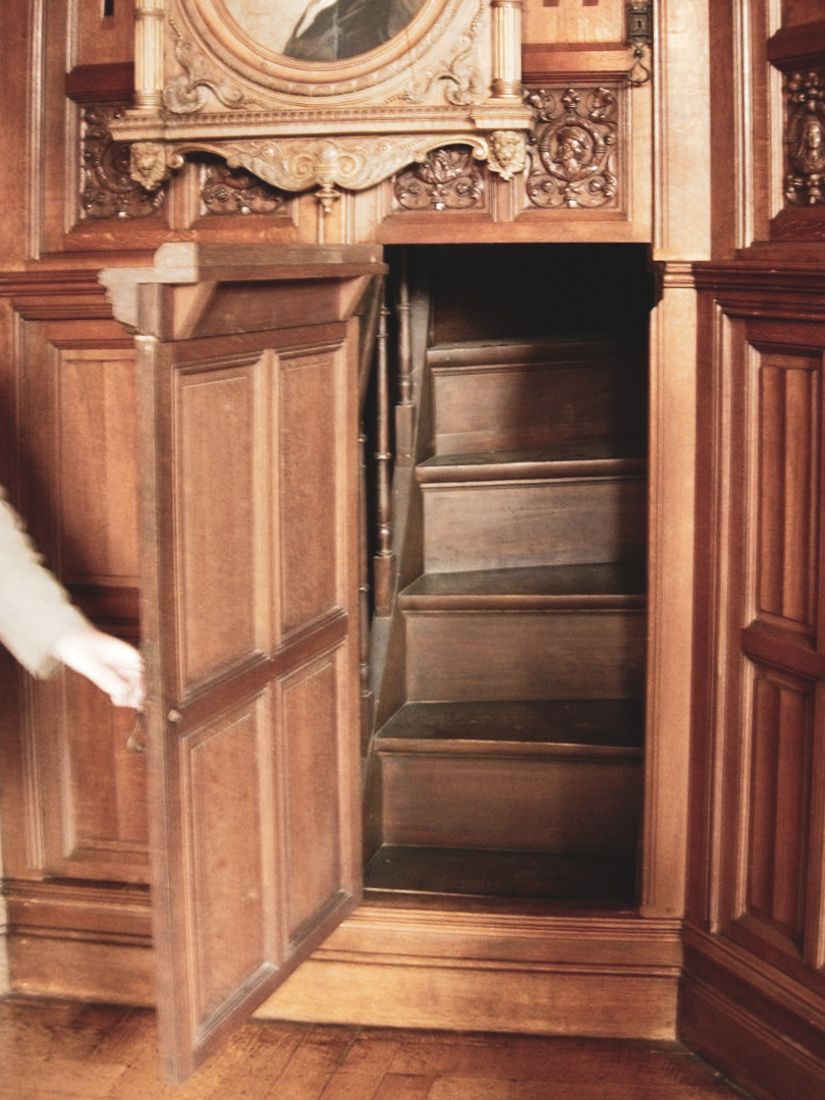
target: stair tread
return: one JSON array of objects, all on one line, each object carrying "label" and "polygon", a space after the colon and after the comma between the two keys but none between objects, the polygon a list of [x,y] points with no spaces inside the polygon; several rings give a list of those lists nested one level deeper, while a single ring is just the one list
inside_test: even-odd
[{"label": "stair tread", "polygon": [[593,360],[616,359],[620,362],[639,357],[638,341],[629,340],[626,334],[584,335],[571,335],[565,336],[464,340],[430,345],[427,350],[428,363],[436,369],[445,369],[514,363],[554,365],[558,363],[579,362],[586,364]]},{"label": "stair tread", "polygon": [[557,700],[516,701],[408,702],[396,711],[378,733],[376,744],[379,751],[434,751],[457,752],[475,747],[493,749],[499,753],[508,748],[513,752],[543,750],[553,752],[590,750],[597,754],[616,749],[623,754],[638,754],[642,745],[644,729],[644,703],[637,699],[599,699]]},{"label": "stair tread", "polygon": [[522,450],[490,450],[437,454],[419,463],[416,469],[418,479],[423,482],[465,480],[510,480],[518,478],[549,478],[567,476],[595,476],[607,474],[634,474],[644,472],[646,466],[643,441],[632,437],[596,437],[587,439],[563,440],[537,448]]},{"label": "stair tread", "polygon": [[385,845],[374,855],[365,868],[366,890],[451,896],[553,900],[621,908],[634,906],[635,900],[635,859],[626,856],[553,853]]},{"label": "stair tread", "polygon": [[571,603],[577,606],[598,603],[603,606],[640,606],[644,603],[645,565],[639,562],[612,562],[567,565],[533,566],[518,568],[424,573],[402,591],[399,598],[400,606],[408,608],[437,605],[448,607],[460,602],[465,606],[486,606],[517,599],[530,601],[531,605]]},{"label": "stair tread", "polygon": [[463,465],[484,465],[547,462],[574,460],[627,459],[644,458],[644,441],[636,437],[628,436],[615,437],[611,436],[560,440],[539,448],[504,450],[490,450],[434,455],[419,464],[428,467]]}]

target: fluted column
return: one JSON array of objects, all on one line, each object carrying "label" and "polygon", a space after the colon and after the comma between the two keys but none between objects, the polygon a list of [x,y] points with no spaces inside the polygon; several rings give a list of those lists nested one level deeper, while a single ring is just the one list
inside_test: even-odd
[{"label": "fluted column", "polygon": [[493,79],[492,86],[493,95],[497,98],[521,98],[521,64],[522,0],[492,0]]},{"label": "fluted column", "polygon": [[135,43],[135,109],[149,113],[157,113],[162,105],[163,77],[164,21],[164,0],[135,0],[136,8]]}]

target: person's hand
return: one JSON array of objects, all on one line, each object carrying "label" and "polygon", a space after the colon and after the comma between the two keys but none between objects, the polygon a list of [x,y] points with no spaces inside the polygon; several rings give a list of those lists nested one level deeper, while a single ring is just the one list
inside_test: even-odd
[{"label": "person's hand", "polygon": [[91,628],[66,634],[55,643],[51,654],[58,660],[85,677],[107,694],[115,706],[128,707],[140,710],[144,700],[145,690],[142,658],[136,649],[123,640]]}]

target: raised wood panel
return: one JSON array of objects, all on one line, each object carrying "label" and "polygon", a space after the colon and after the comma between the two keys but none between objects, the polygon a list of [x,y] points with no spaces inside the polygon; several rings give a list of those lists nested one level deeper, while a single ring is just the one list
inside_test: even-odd
[{"label": "raised wood panel", "polygon": [[[712,352],[699,358],[697,602],[690,887],[682,1034],[761,1097],[820,1096],[825,1080],[821,1056],[825,1022],[823,860],[825,849],[825,754],[822,741],[825,668],[823,653],[822,423],[823,413],[822,370],[825,330],[816,273],[798,278],[773,269],[764,283],[758,264],[715,269],[704,304],[701,332]],[[782,1068],[767,1071],[769,1059]]]},{"label": "raised wood panel", "polygon": [[279,444],[278,511],[278,537],[281,557],[280,578],[281,635],[287,638],[333,612],[343,603],[342,582],[341,536],[346,518],[339,506],[342,456],[346,453],[345,424],[342,420],[342,359],[340,351],[333,350],[281,357],[277,374],[276,417]]},{"label": "raised wood panel", "polygon": [[289,825],[286,858],[290,885],[286,918],[287,937],[291,941],[299,940],[303,928],[329,908],[336,899],[344,870],[341,829],[342,807],[337,782],[337,765],[339,757],[338,728],[339,710],[346,685],[341,682],[343,663],[332,654],[299,670],[279,684],[278,692],[283,751],[282,778]]},{"label": "raised wood panel", "polygon": [[759,456],[759,525],[757,615],[764,620],[809,634],[814,634],[817,593],[817,551],[819,532],[819,511],[810,504],[818,499],[821,434],[820,357],[803,354],[794,355],[765,352],[759,356],[759,405],[758,422]]},{"label": "raised wood panel", "polygon": [[[9,406],[8,436],[18,438],[18,503],[48,564],[62,576],[76,601],[98,626],[137,642],[139,638],[137,595],[137,501],[134,357],[131,340],[119,325],[96,317],[97,305],[81,296],[55,301],[55,289],[45,279],[19,307],[24,315],[17,318],[19,358],[8,363],[6,382],[19,396]],[[7,865],[16,875],[48,874],[57,877],[142,883],[147,877],[147,831],[144,759],[126,748],[135,716],[112,707],[106,697],[76,674],[64,671],[47,683],[26,682],[29,701],[21,721],[6,740],[5,774],[21,775],[21,784],[8,790],[7,803],[16,809],[5,823]],[[52,320],[28,319],[41,313]]]},{"label": "raised wood panel", "polygon": [[61,511],[60,556],[66,581],[99,583],[129,580],[134,584],[138,573],[137,518],[136,430],[134,380],[134,355],[131,349],[103,349],[67,349],[62,352],[57,370],[58,396],[58,489]]},{"label": "raised wood panel", "polygon": [[73,875],[83,872],[85,877],[100,878],[114,860],[133,867],[128,879],[144,881],[148,830],[145,791],[145,763],[141,755],[129,750],[129,740],[135,729],[135,715],[131,711],[114,708],[102,693],[77,674],[66,672],[59,692],[61,704],[60,748],[65,767],[60,769],[61,787],[60,805],[64,812],[58,816],[51,806],[47,817],[51,851],[47,851],[46,862],[50,872]]},{"label": "raised wood panel", "polygon": [[261,609],[267,606],[263,572],[260,518],[264,485],[260,476],[266,460],[261,428],[264,361],[256,356],[254,360],[227,366],[222,360],[180,374],[177,384],[176,432],[180,443],[175,471],[175,488],[180,544],[177,566],[182,613],[188,625],[180,655],[180,683],[186,692],[217,672],[244,662],[262,645]]},{"label": "raised wood panel", "polygon": [[[272,814],[273,794],[273,733],[266,696],[261,696],[182,738],[179,749],[182,796],[191,807],[185,840],[187,890],[194,900],[192,971],[189,976],[195,995],[195,1032],[207,1029],[226,1010],[239,985],[253,985],[278,965],[280,953],[273,910],[276,894],[275,840]],[[224,778],[231,773],[237,782],[229,789]]]},{"label": "raised wood panel", "polygon": [[810,825],[810,791],[813,739],[813,690],[810,682],[766,672],[757,676],[754,693],[753,734],[749,799],[748,862],[746,897],[748,911],[783,932],[797,948],[801,947],[805,928],[806,874]]}]

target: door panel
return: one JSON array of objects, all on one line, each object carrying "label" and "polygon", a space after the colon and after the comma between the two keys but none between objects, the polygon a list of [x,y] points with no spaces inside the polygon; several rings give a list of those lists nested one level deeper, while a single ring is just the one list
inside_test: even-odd
[{"label": "door panel", "polygon": [[[200,1062],[234,1023],[246,1017],[357,903],[360,895],[360,858],[357,501],[357,358],[359,326],[342,302],[358,303],[358,294],[331,295],[326,274],[315,309],[304,309],[314,280],[291,269],[279,275],[270,262],[264,277],[254,268],[200,295],[189,287],[145,287],[141,316],[157,335],[138,336],[142,461],[143,609],[149,690],[147,729],[159,1022],[165,1069],[171,1080],[180,1080]],[[236,333],[244,313],[247,279],[254,285],[255,325],[264,314],[284,320],[284,328]],[[229,332],[216,331],[218,318],[226,315]],[[210,312],[215,299],[223,302],[224,314]],[[381,269],[372,263],[360,269],[371,276]],[[309,312],[316,324],[295,323]]]},{"label": "door panel", "polygon": [[[760,1097],[788,1095],[786,1082],[799,1073],[794,1096],[820,1098],[825,1081],[825,974],[825,895],[823,888],[825,825],[825,544],[823,540],[823,464],[825,460],[825,320],[818,309],[776,286],[769,294],[735,272],[736,290],[726,287],[728,271],[711,269],[706,278],[723,284],[704,294],[704,345],[714,352],[699,359],[698,569],[694,733],[692,749],[692,833],[684,995],[681,1004],[682,1036]],[[768,1035],[773,1053],[771,1068],[757,1071],[741,1051],[763,1048]]]}]

